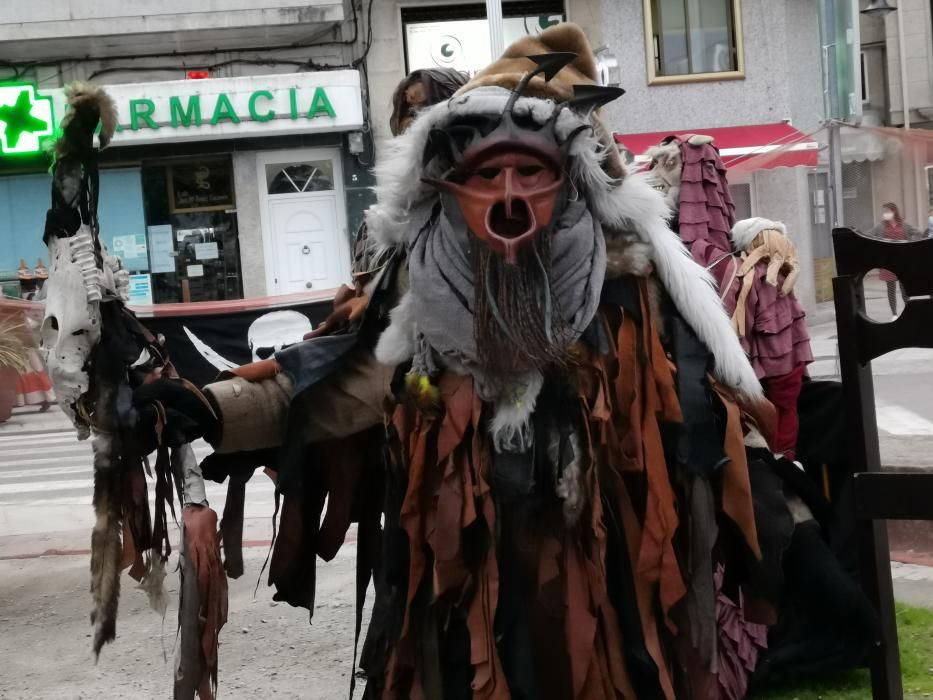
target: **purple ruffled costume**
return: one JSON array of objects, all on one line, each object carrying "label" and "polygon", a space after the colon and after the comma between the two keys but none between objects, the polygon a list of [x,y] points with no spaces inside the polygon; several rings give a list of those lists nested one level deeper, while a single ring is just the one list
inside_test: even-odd
[{"label": "purple ruffled costume", "polygon": [[[721,294],[727,313],[732,316],[742,282],[733,276],[741,262],[733,254],[731,231],[735,223],[735,207],[728,189],[725,170],[716,147],[711,144],[693,145],[687,142],[689,135],[673,138],[678,143],[683,161],[679,209],[679,234],[696,261],[709,270],[722,293],[722,285],[732,279],[729,290]],[[774,288],[765,281],[766,263],[759,263],[754,272],[755,279],[746,303],[746,335],[741,342],[759,378],[763,380],[782,376],[813,360],[803,308],[793,294],[783,297],[778,292],[783,276]]]}]

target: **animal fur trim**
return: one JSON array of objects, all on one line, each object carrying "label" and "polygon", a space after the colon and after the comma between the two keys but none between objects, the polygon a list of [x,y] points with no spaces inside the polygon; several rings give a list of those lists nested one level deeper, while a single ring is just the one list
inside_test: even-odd
[{"label": "animal fur trim", "polygon": [[[100,148],[105,148],[111,140],[118,124],[118,114],[115,102],[103,89],[91,82],[77,81],[65,87],[65,95],[68,102],[69,108],[61,123],[61,130],[67,133],[69,125],[76,119],[80,118],[89,124],[93,123],[92,132],[96,127],[96,122],[100,120],[101,128],[98,137]],[[67,139],[59,139],[56,143],[56,156],[60,158],[68,153],[71,145]]]},{"label": "animal fur trim", "polygon": [[503,391],[496,403],[494,414],[488,427],[496,450],[500,452],[514,451],[524,452],[531,447],[533,440],[533,431],[531,421],[537,399],[543,384],[543,375],[537,371],[532,371],[523,377],[519,384]]},{"label": "animal fur trim", "polygon": [[120,589],[120,565],[122,557],[122,545],[121,541],[122,525],[120,498],[120,473],[112,460],[112,441],[109,434],[97,434],[93,440],[94,460],[94,489],[93,502],[96,517],[91,539],[91,590],[93,606],[90,618],[94,627],[93,650],[96,658],[104,645],[115,639],[116,621]]}]

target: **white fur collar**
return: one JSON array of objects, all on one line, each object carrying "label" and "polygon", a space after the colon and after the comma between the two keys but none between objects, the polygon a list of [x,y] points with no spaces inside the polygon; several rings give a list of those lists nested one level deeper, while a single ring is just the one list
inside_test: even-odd
[{"label": "white fur collar", "polygon": [[[651,260],[662,284],[681,314],[714,356],[716,378],[751,400],[762,397],[762,389],[724,310],[710,275],[694,261],[679,238],[668,226],[670,211],[662,195],[651,186],[647,174],[629,174],[621,181],[612,179],[601,167],[605,151],[594,134],[584,133],[575,140],[570,151],[572,178],[588,201],[595,216],[608,231],[630,231],[651,248]],[[420,181],[423,175],[422,155],[430,130],[446,123],[454,116],[474,112],[489,113],[504,106],[508,92],[498,88],[480,88],[424,111],[405,134],[391,141],[377,170],[377,203],[367,211],[367,223],[371,235],[383,246],[402,245],[417,232],[418,222],[435,198],[434,190]],[[376,356],[396,359],[403,352],[401,338],[407,331],[397,327],[383,335]],[[516,110],[528,111],[539,121],[547,120],[554,108],[554,103],[546,100],[524,98],[517,101]],[[580,117],[566,110],[558,120],[558,133],[565,134],[581,122]],[[403,309],[394,314],[393,326],[407,317]]]}]

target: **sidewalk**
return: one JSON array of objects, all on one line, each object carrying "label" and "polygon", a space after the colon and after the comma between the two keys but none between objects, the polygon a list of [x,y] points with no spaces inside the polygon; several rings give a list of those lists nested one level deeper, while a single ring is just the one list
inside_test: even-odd
[{"label": "sidewalk", "polygon": [[11,419],[0,424],[0,437],[7,435],[23,435],[59,432],[74,431],[74,427],[57,405],[54,405],[44,412],[40,412],[40,406],[30,406],[14,408]]}]

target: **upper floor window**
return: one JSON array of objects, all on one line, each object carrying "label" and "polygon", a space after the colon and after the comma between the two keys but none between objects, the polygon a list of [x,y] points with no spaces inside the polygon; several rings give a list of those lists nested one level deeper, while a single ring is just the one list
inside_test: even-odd
[{"label": "upper floor window", "polygon": [[706,80],[719,80],[743,78],[744,74],[741,22],[741,0],[644,0],[646,41],[649,84],[659,84]]},{"label": "upper floor window", "polygon": [[[401,8],[406,66],[408,72],[418,69],[453,68],[472,75],[499,57],[492,55],[485,5],[481,3],[453,4],[434,2]],[[504,46],[508,47],[514,42],[524,37],[537,35],[546,29],[565,20],[564,0],[506,0],[502,5],[503,20],[502,27]]]}]

